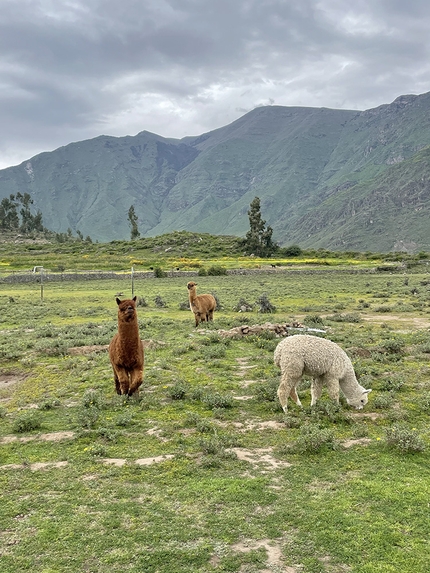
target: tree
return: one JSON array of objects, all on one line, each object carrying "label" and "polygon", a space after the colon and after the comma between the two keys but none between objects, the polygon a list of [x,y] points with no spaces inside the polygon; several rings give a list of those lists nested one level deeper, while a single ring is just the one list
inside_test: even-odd
[{"label": "tree", "polygon": [[132,204],[129,209],[128,214],[128,218],[131,229],[131,241],[140,237],[140,235],[137,224],[138,218],[135,212],[134,206]]},{"label": "tree", "polygon": [[248,212],[250,226],[250,230],[246,234],[244,241],[244,245],[248,252],[263,257],[267,257],[276,252],[278,247],[272,240],[273,229],[269,226],[266,228],[266,221],[262,220],[261,215],[260,199],[256,196],[251,203]]},{"label": "tree", "polygon": [[0,204],[0,229],[7,231],[17,231],[19,227],[19,218],[17,210],[17,203],[15,199],[15,195],[11,194],[9,198],[3,198]]}]

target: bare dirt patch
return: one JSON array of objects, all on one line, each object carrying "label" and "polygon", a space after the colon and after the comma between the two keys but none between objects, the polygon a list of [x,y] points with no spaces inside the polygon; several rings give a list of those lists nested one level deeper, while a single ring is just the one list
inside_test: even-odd
[{"label": "bare dirt patch", "polygon": [[260,573],[270,573],[275,569],[279,568],[284,573],[296,573],[297,569],[293,567],[284,566],[281,545],[281,541],[275,541],[268,539],[263,539],[261,540],[244,540],[230,547],[232,550],[241,553],[247,553],[253,550],[264,548],[267,555],[267,564],[269,568],[262,569]]},{"label": "bare dirt patch", "polygon": [[372,322],[378,324],[390,322],[396,322],[400,325],[412,329],[426,329],[430,328],[430,319],[426,317],[421,317],[403,316],[391,314],[384,314],[372,314],[362,315],[363,320],[368,322]]},{"label": "bare dirt patch", "polygon": [[40,434],[32,436],[24,436],[20,437],[16,436],[6,436],[0,439],[0,443],[6,444],[18,441],[19,442],[24,443],[37,440],[43,441],[56,442],[61,441],[67,439],[71,439],[75,437],[75,433],[71,431],[65,431],[61,432],[49,433],[44,434]]},{"label": "bare dirt patch", "polygon": [[66,461],[60,461],[58,462],[41,462],[29,464],[9,464],[0,466],[0,470],[17,469],[29,469],[32,471],[42,470],[49,469],[54,469],[66,467],[69,463]]},{"label": "bare dirt patch", "polygon": [[272,448],[261,448],[253,449],[237,448],[236,447],[228,450],[236,454],[237,458],[242,461],[246,461],[253,465],[254,467],[262,469],[264,471],[272,471],[284,467],[288,467],[292,465],[290,463],[276,459],[272,454],[273,450]]},{"label": "bare dirt patch", "polygon": [[93,353],[96,353],[107,352],[108,348],[108,345],[90,345],[88,346],[72,347],[68,349],[69,354],[74,356],[81,355],[85,355]]},{"label": "bare dirt patch", "polygon": [[217,424],[223,427],[227,427],[231,425],[241,432],[245,432],[254,430],[258,431],[271,430],[278,430],[285,429],[285,424],[271,420],[272,421],[248,421],[244,423],[240,422],[227,422],[217,421]]},{"label": "bare dirt patch", "polygon": [[357,439],[353,439],[347,440],[342,443],[345,448],[349,448],[356,445],[367,445],[371,443],[371,439],[369,438],[361,438]]},{"label": "bare dirt patch", "polygon": [[0,373],[0,390],[9,389],[15,385],[20,383],[24,381],[28,376],[28,374],[20,373]]},{"label": "bare dirt patch", "polygon": [[153,457],[139,459],[135,460],[136,465],[146,466],[151,465],[155,463],[158,463],[174,458],[174,455],[170,454],[164,454],[166,455],[162,455]]}]

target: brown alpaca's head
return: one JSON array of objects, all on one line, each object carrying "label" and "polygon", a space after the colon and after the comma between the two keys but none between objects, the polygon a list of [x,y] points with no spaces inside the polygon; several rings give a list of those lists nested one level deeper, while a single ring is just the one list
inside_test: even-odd
[{"label": "brown alpaca's head", "polygon": [[188,290],[190,290],[194,288],[194,290],[197,285],[198,284],[192,281],[191,281],[189,282],[188,282],[187,286]]},{"label": "brown alpaca's head", "polygon": [[132,299],[121,300],[116,297],[116,301],[118,305],[118,321],[128,322],[134,320],[136,316],[136,301],[137,297],[136,296]]}]

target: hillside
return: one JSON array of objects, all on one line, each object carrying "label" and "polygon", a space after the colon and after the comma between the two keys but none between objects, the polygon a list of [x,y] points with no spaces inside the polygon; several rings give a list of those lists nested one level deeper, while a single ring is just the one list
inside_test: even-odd
[{"label": "hillside", "polygon": [[181,140],[168,139],[143,131],[137,135],[117,138],[106,136],[71,144],[51,152],[38,155],[20,165],[0,171],[0,198],[19,191],[29,193],[34,201],[34,208],[42,210],[44,226],[58,232],[79,231],[95,240],[104,241],[129,238],[128,209],[133,204],[138,217],[141,236],[156,236],[174,230],[183,230],[243,236],[249,227],[247,212],[253,197],[260,196],[263,218],[273,227],[275,240],[282,245],[297,243],[304,247],[382,251],[430,249],[429,200],[430,93],[417,96],[400,96],[393,103],[362,112],[329,109],[272,106],[256,108],[233,123],[197,137],[187,137]]}]

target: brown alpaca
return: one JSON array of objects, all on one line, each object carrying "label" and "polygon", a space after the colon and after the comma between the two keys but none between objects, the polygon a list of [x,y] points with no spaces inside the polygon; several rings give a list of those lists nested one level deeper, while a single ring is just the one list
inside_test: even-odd
[{"label": "brown alpaca", "polygon": [[196,295],[196,289],[197,283],[190,281],[187,285],[189,293],[190,308],[195,317],[195,326],[197,327],[200,322],[209,321],[213,321],[213,313],[216,308],[216,299],[210,294],[206,294]]},{"label": "brown alpaca", "polygon": [[143,380],[144,356],[143,344],[140,338],[138,324],[136,308],[136,296],[132,299],[122,300],[115,298],[118,305],[118,331],[112,339],[109,346],[109,355],[113,370],[116,392],[121,395],[139,395],[139,388]]}]

